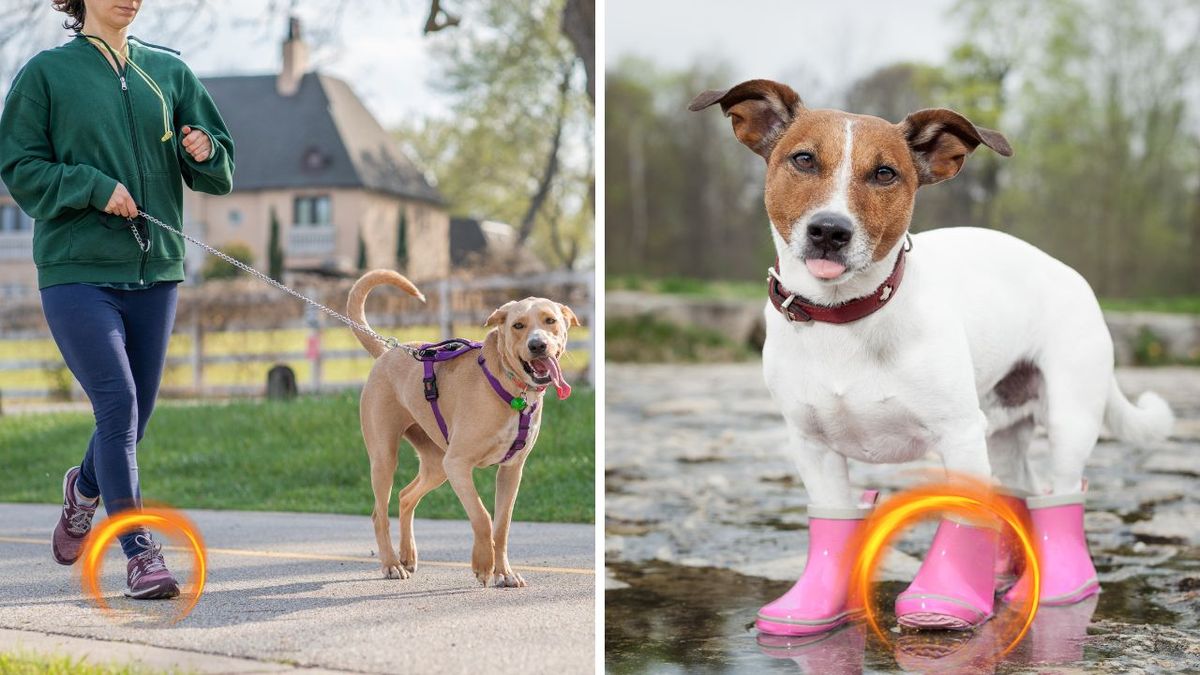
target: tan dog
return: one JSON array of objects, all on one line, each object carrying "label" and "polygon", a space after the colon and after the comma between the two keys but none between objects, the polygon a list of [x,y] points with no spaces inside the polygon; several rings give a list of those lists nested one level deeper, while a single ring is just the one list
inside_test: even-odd
[{"label": "tan dog", "polygon": [[[450,442],[444,438],[423,389],[423,365],[410,351],[418,342],[391,351],[365,333],[354,331],[360,342],[376,359],[360,397],[360,422],[369,458],[375,503],[372,515],[384,577],[406,579],[417,569],[418,556],[413,533],[414,510],[422,497],[448,480],[465,508],[474,532],[472,571],[484,586],[491,580],[497,586],[522,587],[527,584],[510,566],[507,555],[508,533],[523,466],[537,438],[542,415],[541,399],[545,387],[553,383],[561,399],[571,392],[557,365],[567,346],[568,328],[581,325],[570,307],[546,299],[533,297],[506,303],[491,314],[484,325],[493,328],[485,337],[483,349],[435,365],[440,407],[447,424]],[[474,486],[472,470],[501,462],[518,434],[518,414],[494,391],[476,360],[482,353],[488,368],[510,394],[525,396],[531,406],[536,403],[525,447],[498,468],[493,523]],[[391,541],[388,511],[401,438],[407,439],[416,450],[420,461],[418,477],[399,492],[400,549],[398,558]],[[365,298],[374,287],[387,283],[423,300],[416,286],[403,276],[390,270],[373,270],[358,280],[350,291],[347,315],[365,326]]]}]

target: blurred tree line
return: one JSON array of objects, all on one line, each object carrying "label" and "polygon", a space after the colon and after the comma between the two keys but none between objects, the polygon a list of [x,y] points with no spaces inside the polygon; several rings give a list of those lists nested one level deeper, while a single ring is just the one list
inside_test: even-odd
[{"label": "blurred tree line", "polygon": [[[943,64],[894,63],[862,77],[831,98],[816,100],[797,89],[810,107],[836,107],[898,121],[911,111],[930,106],[957,109],[979,125],[1003,131],[1016,153],[1007,161],[983,150],[973,155],[958,178],[919,191],[912,229],[967,225],[1000,229],[1033,243],[1080,271],[1103,296],[1200,294],[1200,5],[1184,0],[1137,2],[1130,0],[961,0],[949,13],[964,39],[951,50]],[[607,269],[610,274],[758,279],[774,255],[762,198],[763,161],[737,144],[720,114],[689,114],[685,105],[699,91],[733,85],[726,65],[709,63],[670,73],[644,61],[626,58],[608,70],[606,110],[606,215]]]}]

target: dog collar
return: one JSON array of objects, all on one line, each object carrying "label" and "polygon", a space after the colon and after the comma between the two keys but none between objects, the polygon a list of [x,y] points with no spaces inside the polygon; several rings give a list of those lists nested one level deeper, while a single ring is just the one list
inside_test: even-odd
[{"label": "dog collar", "polygon": [[907,244],[901,248],[892,272],[873,293],[835,306],[825,306],[814,304],[785,288],[779,277],[778,259],[773,267],[768,270],[768,293],[772,304],[789,322],[802,323],[813,321],[837,324],[851,323],[867,316],[882,308],[895,296],[903,277],[906,253],[912,244]]}]

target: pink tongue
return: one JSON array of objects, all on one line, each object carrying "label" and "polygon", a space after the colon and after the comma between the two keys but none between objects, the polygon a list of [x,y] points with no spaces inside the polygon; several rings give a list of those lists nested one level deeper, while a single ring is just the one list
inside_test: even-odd
[{"label": "pink tongue", "polygon": [[833,261],[822,259],[809,259],[805,261],[807,269],[816,277],[822,279],[832,279],[837,277],[845,271],[845,265]]},{"label": "pink tongue", "polygon": [[560,400],[568,398],[571,393],[571,387],[564,378],[561,372],[557,359],[550,358],[543,359],[549,370],[552,379],[555,385],[556,392]]}]

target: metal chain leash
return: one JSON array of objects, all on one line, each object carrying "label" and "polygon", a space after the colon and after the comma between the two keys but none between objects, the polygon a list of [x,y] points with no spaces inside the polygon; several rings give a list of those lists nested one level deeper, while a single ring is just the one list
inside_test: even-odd
[{"label": "metal chain leash", "polygon": [[[403,347],[396,338],[382,336],[365,325],[355,321],[344,315],[295,291],[265,274],[213,247],[186,234],[139,209],[139,214],[149,222],[178,235],[209,253],[246,272],[252,276],[281,290],[334,318],[352,328],[368,335],[382,343],[389,349]],[[131,222],[130,227],[139,246],[145,252],[149,250],[148,242],[144,242],[135,224]]]}]

